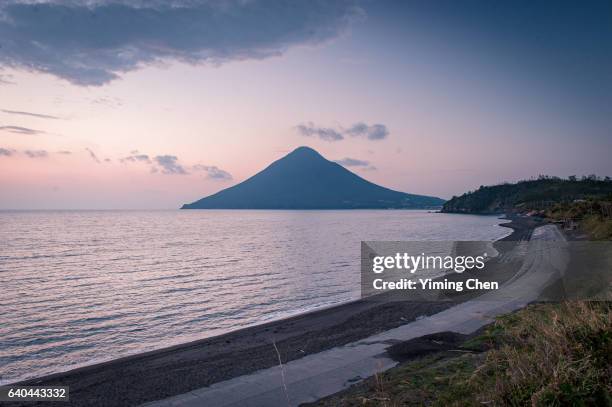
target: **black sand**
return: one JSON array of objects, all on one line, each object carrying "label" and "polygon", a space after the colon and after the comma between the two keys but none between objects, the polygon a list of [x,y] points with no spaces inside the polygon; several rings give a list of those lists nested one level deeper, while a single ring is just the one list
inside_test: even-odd
[{"label": "black sand", "polygon": [[[453,305],[457,301],[420,303],[408,302],[387,302],[358,300],[350,303],[240,330],[219,336],[98,364],[23,382],[22,385],[53,385],[70,386],[70,403],[59,403],[44,402],[40,406],[131,406],[180,394],[221,381],[276,365],[278,361],[273,345],[275,341],[285,362],[341,345],[405,324],[420,316],[434,314]],[[513,228],[513,234],[501,240],[508,241],[528,240],[537,223],[535,219],[516,217],[506,226]],[[498,267],[498,280],[502,281],[513,274],[514,264],[505,264]],[[22,405],[32,406],[37,404],[29,402]]]}]

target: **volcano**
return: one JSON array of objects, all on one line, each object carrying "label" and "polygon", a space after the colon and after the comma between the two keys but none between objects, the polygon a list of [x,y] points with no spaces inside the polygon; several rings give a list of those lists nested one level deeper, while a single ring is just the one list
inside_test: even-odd
[{"label": "volcano", "polygon": [[284,157],[276,161],[260,172],[245,181],[189,204],[182,205],[182,209],[401,209],[420,209],[440,207],[445,201],[435,197],[398,192],[375,184],[364,179],[340,165],[326,159],[312,148],[306,147],[299,147]]}]

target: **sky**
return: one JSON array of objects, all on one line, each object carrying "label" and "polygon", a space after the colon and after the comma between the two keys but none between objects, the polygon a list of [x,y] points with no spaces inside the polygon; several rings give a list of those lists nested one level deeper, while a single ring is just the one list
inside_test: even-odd
[{"label": "sky", "polygon": [[466,0],[408,1],[155,0],[145,1],[7,0],[0,3],[0,209],[172,209],[243,181],[299,146],[309,146],[372,182],[401,191],[449,198],[480,186],[547,175],[612,175],[612,2],[523,1],[501,2]]}]

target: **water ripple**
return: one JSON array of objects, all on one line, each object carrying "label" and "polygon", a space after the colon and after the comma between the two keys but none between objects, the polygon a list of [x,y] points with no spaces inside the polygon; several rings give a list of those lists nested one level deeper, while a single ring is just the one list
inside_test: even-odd
[{"label": "water ripple", "polygon": [[493,240],[508,233],[495,218],[457,215],[431,214],[424,211],[154,211],[148,212],[96,211],[0,212],[0,285],[3,291],[0,303],[0,378],[9,382],[213,335],[297,313],[354,299],[360,295],[359,254],[361,240]]}]

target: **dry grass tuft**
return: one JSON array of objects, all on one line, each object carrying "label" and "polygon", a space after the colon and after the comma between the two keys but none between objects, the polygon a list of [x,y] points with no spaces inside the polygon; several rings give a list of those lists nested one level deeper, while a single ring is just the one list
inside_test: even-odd
[{"label": "dry grass tuft", "polygon": [[612,406],[612,342],[611,315],[612,303],[567,302],[562,304],[547,303],[531,305],[517,312],[500,317],[482,334],[463,343],[460,348],[463,352],[440,352],[412,360],[369,379],[340,394],[319,401],[316,405],[322,407],[357,407],[444,406]]},{"label": "dry grass tuft", "polygon": [[489,351],[484,364],[474,373],[469,386],[479,392],[478,401],[491,405],[534,406],[589,405],[612,405],[610,397],[612,386],[611,381],[612,367],[610,361],[612,353],[612,338],[610,305],[602,303],[570,302],[558,305],[546,304],[533,305],[517,313],[500,318],[493,327],[495,348]]}]

